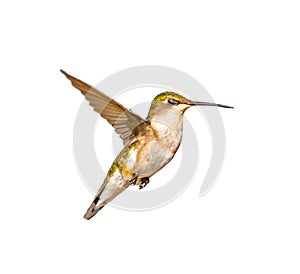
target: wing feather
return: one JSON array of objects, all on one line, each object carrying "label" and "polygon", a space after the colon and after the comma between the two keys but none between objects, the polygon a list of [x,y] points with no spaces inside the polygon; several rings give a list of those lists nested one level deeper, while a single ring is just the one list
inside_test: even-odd
[{"label": "wing feather", "polygon": [[62,73],[71,81],[72,85],[80,91],[85,97],[96,112],[97,112],[104,118],[112,125],[123,140],[123,144],[128,144],[134,137],[133,130],[139,125],[147,122],[138,115],[125,107],[111,98],[90,85],[76,78],[61,70]]}]

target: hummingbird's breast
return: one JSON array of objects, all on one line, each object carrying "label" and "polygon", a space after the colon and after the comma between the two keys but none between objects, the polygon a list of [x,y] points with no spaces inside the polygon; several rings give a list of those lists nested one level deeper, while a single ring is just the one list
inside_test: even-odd
[{"label": "hummingbird's breast", "polygon": [[172,160],[177,151],[182,139],[182,121],[178,120],[175,124],[167,123],[159,121],[152,121],[147,126],[143,125],[143,127],[137,129],[138,133],[134,141],[124,148],[117,157],[115,161],[115,164],[122,168],[124,174],[124,178],[132,177],[134,174],[141,178],[146,177],[150,177]]},{"label": "hummingbird's breast", "polygon": [[151,132],[141,145],[137,151],[136,156],[136,160],[135,169],[140,177],[150,177],[166,165],[174,156],[177,151],[182,139],[182,130],[173,129],[170,125],[158,122],[160,123],[151,123],[152,132]]}]

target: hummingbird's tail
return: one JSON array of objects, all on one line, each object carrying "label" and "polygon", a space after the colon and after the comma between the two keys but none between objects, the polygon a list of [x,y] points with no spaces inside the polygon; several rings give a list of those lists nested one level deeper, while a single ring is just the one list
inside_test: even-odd
[{"label": "hummingbird's tail", "polygon": [[106,204],[106,202],[100,200],[100,199],[97,195],[94,200],[83,217],[87,220],[91,219],[94,215],[96,215],[98,211],[102,209]]},{"label": "hummingbird's tail", "polygon": [[[84,218],[88,220],[92,218],[100,210],[108,203],[121,193],[126,189],[132,184],[132,180],[120,180],[112,179],[110,182],[110,179],[112,176],[108,177],[104,180],[104,182],[101,186],[92,203],[84,216]],[[113,176],[123,177],[123,176],[118,168],[116,168],[113,172]],[[117,173],[115,175],[115,172],[119,172]],[[109,181],[109,186],[108,184]]]}]

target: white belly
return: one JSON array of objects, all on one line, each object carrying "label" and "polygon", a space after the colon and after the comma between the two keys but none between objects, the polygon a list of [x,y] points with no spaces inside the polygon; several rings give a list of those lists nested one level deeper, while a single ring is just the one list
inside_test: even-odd
[{"label": "white belly", "polygon": [[182,132],[180,130],[179,132],[165,125],[157,125],[156,128],[157,132],[159,133],[156,139],[144,146],[142,156],[143,154],[143,164],[139,166],[138,173],[145,177],[150,177],[158,171],[168,163],[174,156],[180,144],[182,136]]}]

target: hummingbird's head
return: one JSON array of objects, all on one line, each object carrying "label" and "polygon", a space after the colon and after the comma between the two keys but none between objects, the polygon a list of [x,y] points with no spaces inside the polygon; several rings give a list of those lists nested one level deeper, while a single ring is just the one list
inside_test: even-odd
[{"label": "hummingbird's head", "polygon": [[170,109],[170,108],[175,109],[179,111],[184,111],[191,106],[192,101],[174,92],[165,92],[160,94],[155,97],[152,103],[153,105],[161,107],[161,108]]},{"label": "hummingbird's head", "polygon": [[152,114],[158,114],[158,112],[163,112],[167,113],[169,109],[170,111],[171,112],[177,112],[183,114],[185,110],[186,110],[192,106],[214,106],[228,108],[233,108],[233,107],[225,105],[213,103],[193,101],[182,96],[174,92],[164,92],[156,96],[152,102],[150,110],[148,117],[150,118],[154,115]]}]

